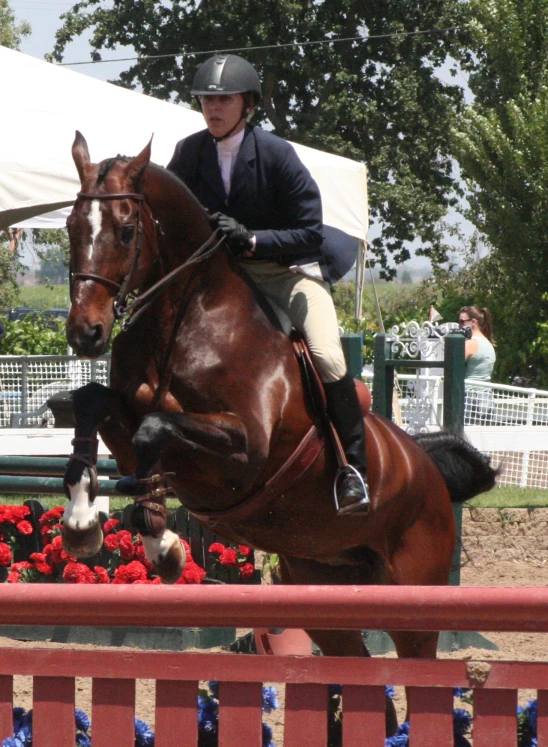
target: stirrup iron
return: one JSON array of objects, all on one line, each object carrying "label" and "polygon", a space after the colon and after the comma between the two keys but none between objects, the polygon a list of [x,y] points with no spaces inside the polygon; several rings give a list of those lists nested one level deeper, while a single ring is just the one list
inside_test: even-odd
[{"label": "stirrup iron", "polygon": [[[334,499],[337,515],[343,515],[354,512],[363,511],[363,507],[367,506],[369,511],[370,503],[369,490],[366,482],[358,470],[350,464],[347,464],[338,470],[334,482]],[[338,486],[341,478],[349,473],[354,474],[359,480],[363,489],[364,497],[346,506],[341,507],[339,502],[338,491]]]}]

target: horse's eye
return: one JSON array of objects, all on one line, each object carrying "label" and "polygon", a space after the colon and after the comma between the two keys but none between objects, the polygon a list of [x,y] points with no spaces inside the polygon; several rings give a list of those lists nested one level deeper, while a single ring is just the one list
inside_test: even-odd
[{"label": "horse's eye", "polygon": [[134,236],[135,231],[135,227],[132,225],[126,225],[122,228],[121,237],[121,241],[125,244],[129,244],[132,240]]}]

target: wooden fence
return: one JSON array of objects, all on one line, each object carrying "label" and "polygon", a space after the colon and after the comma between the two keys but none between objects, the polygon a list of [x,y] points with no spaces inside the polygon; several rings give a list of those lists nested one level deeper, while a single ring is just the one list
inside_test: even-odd
[{"label": "wooden fence", "polygon": [[[219,747],[259,747],[261,743],[261,689],[264,682],[285,683],[284,747],[327,747],[327,685],[342,684],[343,720],[342,747],[384,747],[385,685],[407,685],[411,706],[410,736],[415,747],[453,747],[453,687],[473,688],[474,720],[473,747],[516,747],[516,709],[518,688],[538,690],[538,747],[548,746],[548,662],[367,659],[309,656],[302,657],[235,654],[90,651],[6,648],[0,651],[0,740],[11,734],[13,675],[34,675],[33,743],[38,747],[74,747],[75,677],[92,677],[92,747],[134,747],[135,679],[140,678],[156,680],[155,721],[156,747],[197,747],[197,684],[204,680],[219,680]],[[518,631],[548,632],[548,590],[541,588],[415,587],[315,587],[251,586],[195,587],[0,585],[0,624],[144,626],[162,623],[169,626],[308,627],[335,629],[378,629]]]}]

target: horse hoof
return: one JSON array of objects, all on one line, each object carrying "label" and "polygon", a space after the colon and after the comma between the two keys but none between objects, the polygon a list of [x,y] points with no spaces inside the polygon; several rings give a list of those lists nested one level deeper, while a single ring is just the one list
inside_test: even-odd
[{"label": "horse hoof", "polygon": [[75,530],[64,524],[61,530],[63,539],[62,545],[66,553],[77,558],[88,558],[93,556],[101,549],[103,542],[103,533],[99,521],[98,521],[85,530]]},{"label": "horse hoof", "polygon": [[186,560],[186,552],[178,537],[177,537],[165,554],[160,555],[153,563],[155,571],[164,584],[174,584],[180,577],[185,568]]}]

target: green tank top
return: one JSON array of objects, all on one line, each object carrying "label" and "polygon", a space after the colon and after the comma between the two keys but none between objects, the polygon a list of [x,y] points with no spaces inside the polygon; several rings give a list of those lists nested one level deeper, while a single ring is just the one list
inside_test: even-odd
[{"label": "green tank top", "polygon": [[471,378],[481,380],[489,381],[491,376],[496,359],[496,355],[493,345],[484,337],[476,338],[479,348],[477,353],[471,356],[466,363],[465,368],[465,379]]}]

